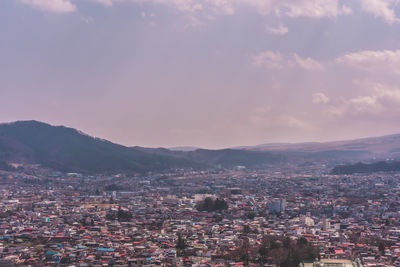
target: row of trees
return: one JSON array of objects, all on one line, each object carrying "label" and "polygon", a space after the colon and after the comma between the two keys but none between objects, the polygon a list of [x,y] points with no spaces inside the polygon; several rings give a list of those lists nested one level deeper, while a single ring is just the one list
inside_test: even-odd
[{"label": "row of trees", "polygon": [[223,199],[216,198],[215,201],[213,198],[209,197],[208,197],[198,203],[197,202],[196,209],[199,211],[205,211],[209,212],[216,211],[220,211],[228,209],[228,203]]},{"label": "row of trees", "polygon": [[277,266],[286,267],[297,266],[304,261],[311,261],[319,258],[319,250],[304,238],[301,238],[297,240],[293,240],[288,237],[266,236],[265,235],[260,245],[256,246],[251,246],[247,237],[245,235],[242,239],[242,245],[236,249],[223,254],[223,258],[231,260],[239,260],[249,263],[247,262],[266,264],[273,264]]},{"label": "row of trees", "polygon": [[120,205],[117,211],[111,210],[111,209],[107,212],[106,217],[106,219],[111,220],[125,221],[129,221],[133,216],[133,215],[130,211],[126,210],[123,210]]},{"label": "row of trees", "polygon": [[[221,257],[227,260],[233,260],[262,264],[273,264],[282,267],[287,267],[298,266],[301,262],[308,261],[312,261],[319,258],[319,254],[318,249],[309,242],[304,237],[297,240],[292,240],[291,238],[282,236],[264,236],[260,245],[250,246],[248,237],[245,234],[242,239],[242,243],[240,247],[234,250],[226,251],[221,251],[220,257]],[[178,232],[178,238],[176,242],[176,247],[178,256],[183,256],[187,247],[184,237]]]}]

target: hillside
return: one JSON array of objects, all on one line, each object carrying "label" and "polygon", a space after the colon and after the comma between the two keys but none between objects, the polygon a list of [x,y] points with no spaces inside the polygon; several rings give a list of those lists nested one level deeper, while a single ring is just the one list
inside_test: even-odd
[{"label": "hillside", "polygon": [[[229,149],[213,150],[199,149],[186,151],[161,148],[128,147],[90,136],[74,129],[62,126],[54,126],[36,121],[20,121],[11,123],[0,124],[0,169],[7,169],[7,163],[16,162],[38,164],[42,166],[56,170],[72,172],[93,173],[133,172],[140,173],[164,171],[178,168],[193,169],[232,168],[240,165],[249,168],[261,168],[279,164],[293,164],[297,165],[327,163],[331,166],[352,163],[359,161],[372,159],[377,151],[385,151],[391,143],[390,149],[395,153],[399,152],[400,145],[393,144],[398,140],[398,136],[376,138],[371,141],[362,139],[357,142],[364,145],[356,145],[357,141],[353,141],[351,146],[342,142],[335,143],[341,145],[325,145],[315,149],[295,148],[284,143],[285,148],[277,149],[280,145],[268,146],[275,148],[270,150],[258,149]],[[306,144],[298,144],[298,146],[315,146],[315,142]],[[378,141],[382,139],[386,141]]]},{"label": "hillside", "polygon": [[0,169],[6,169],[9,162],[35,163],[48,168],[63,171],[89,173],[101,173],[132,172],[143,173],[151,171],[164,171],[179,168],[207,169],[216,167],[231,168],[240,165],[248,167],[253,167],[285,161],[287,159],[278,153],[247,151],[229,149],[221,150],[210,150],[200,149],[193,151],[173,151],[163,148],[126,147],[101,139],[92,137],[77,130],[62,126],[54,126],[36,121],[19,121],[14,123],[0,124]]},{"label": "hillside", "polygon": [[391,172],[400,171],[400,162],[398,161],[389,162],[383,161],[379,161],[381,162],[377,162],[369,164],[361,163],[346,165],[339,165],[334,168],[331,172],[331,174],[347,174],[364,173],[387,172]]},{"label": "hillside", "polygon": [[43,166],[63,171],[71,171],[92,173],[126,171],[138,172],[155,171],[178,167],[194,167],[198,165],[181,158],[177,158],[170,156],[147,153],[138,149],[130,148],[84,134],[74,129],[61,126],[53,126],[41,122],[33,121],[21,121],[18,122],[0,125],[0,160],[9,162],[13,161],[20,162],[37,163]]},{"label": "hillside", "polygon": [[341,151],[364,151],[383,158],[388,157],[400,157],[400,134],[396,134],[394,135],[390,135],[379,137],[364,138],[360,139],[339,141],[327,142],[317,143],[319,142],[303,143],[298,143],[290,144],[286,143],[278,144],[267,144],[250,147],[245,147],[246,150],[257,151],[291,151],[314,152],[320,152],[332,150]]}]

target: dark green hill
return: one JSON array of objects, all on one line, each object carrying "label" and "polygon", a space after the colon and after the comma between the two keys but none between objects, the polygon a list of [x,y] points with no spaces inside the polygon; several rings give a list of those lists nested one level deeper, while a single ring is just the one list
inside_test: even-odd
[{"label": "dark green hill", "polygon": [[218,165],[229,168],[241,165],[250,168],[261,166],[265,164],[271,164],[281,162],[287,158],[280,153],[263,152],[240,150],[229,149],[215,150],[211,150],[199,149],[194,151],[186,152],[187,158],[203,163],[207,164]]},{"label": "dark green hill", "polygon": [[345,174],[366,173],[385,172],[389,172],[400,171],[400,162],[398,161],[387,162],[385,161],[382,161],[373,163],[370,164],[360,163],[349,165],[339,165],[334,168],[331,172],[333,174]]},{"label": "dark green hill", "polygon": [[61,126],[55,126],[35,121],[21,121],[18,122],[0,125],[0,158],[4,161],[18,161],[41,164],[43,166],[63,171],[69,171],[95,173],[104,172],[130,171],[135,172],[158,171],[172,168],[191,167],[199,166],[182,158],[145,152],[134,148],[130,148],[112,143],[108,141],[86,135],[74,129]]},{"label": "dark green hill", "polygon": [[288,163],[301,164],[305,162],[324,162],[329,161],[336,165],[344,160],[360,161],[371,156],[368,151],[349,151],[333,150],[313,152],[299,151],[257,151],[233,149],[212,150],[198,149],[194,151],[173,151],[163,148],[126,147],[101,139],[92,137],[77,130],[62,126],[54,126],[36,121],[20,121],[0,125],[0,169],[7,169],[7,163],[16,162],[38,164],[44,167],[67,172],[98,173],[133,172],[139,173],[164,171],[178,168],[193,169],[206,169],[218,167],[231,168],[240,165],[249,168],[265,167],[274,164]]}]

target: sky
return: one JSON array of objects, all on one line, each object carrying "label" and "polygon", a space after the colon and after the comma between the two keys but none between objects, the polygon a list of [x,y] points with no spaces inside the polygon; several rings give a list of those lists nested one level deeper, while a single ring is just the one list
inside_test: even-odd
[{"label": "sky", "polygon": [[0,122],[34,119],[56,125],[63,125],[76,128],[91,135],[129,146],[137,145],[151,147],[196,146],[207,148],[219,148],[280,142],[300,142],[340,140],[400,133],[400,0],[0,0]]}]

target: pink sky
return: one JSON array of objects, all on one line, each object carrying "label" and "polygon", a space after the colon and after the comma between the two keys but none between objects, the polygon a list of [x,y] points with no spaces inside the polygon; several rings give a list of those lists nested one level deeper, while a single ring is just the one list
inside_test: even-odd
[{"label": "pink sky", "polygon": [[168,0],[5,0],[0,2],[0,122],[32,119],[77,128],[89,134],[127,145],[135,145],[156,147],[189,146],[216,148],[276,142],[326,141],[400,133],[400,11],[396,1],[382,0]]}]

